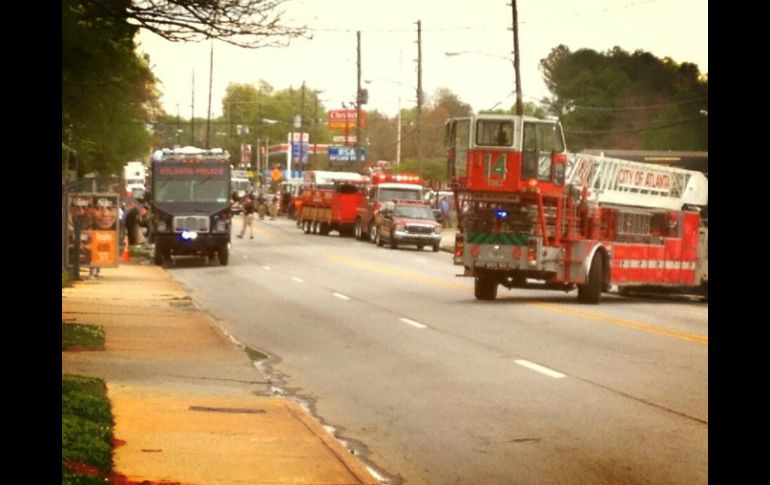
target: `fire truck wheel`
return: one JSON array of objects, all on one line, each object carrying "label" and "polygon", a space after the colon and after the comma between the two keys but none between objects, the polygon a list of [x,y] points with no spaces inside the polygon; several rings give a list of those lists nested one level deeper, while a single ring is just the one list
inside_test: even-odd
[{"label": "fire truck wheel", "polygon": [[311,232],[316,235],[318,235],[320,232],[320,225],[319,221],[314,221],[312,226],[312,230]]},{"label": "fire truck wheel", "polygon": [[330,230],[330,226],[328,222],[322,222],[320,225],[320,234],[326,236],[329,234]]},{"label": "fire truck wheel", "polygon": [[600,298],[602,286],[602,256],[598,253],[594,255],[589,272],[587,284],[582,285],[578,285],[578,301],[582,303],[591,304],[598,304]]},{"label": "fire truck wheel", "polygon": [[369,233],[369,240],[371,243],[375,243],[378,230],[377,226],[372,223],[372,224],[369,225],[368,235]]},{"label": "fire truck wheel", "polygon": [[304,222],[303,220],[303,229],[304,233],[309,234],[310,234],[311,230],[311,223],[309,220],[305,220]]},{"label": "fire truck wheel", "polygon": [[362,228],[361,219],[357,218],[355,222],[354,231],[355,238],[359,241],[363,239],[362,232]]},{"label": "fire truck wheel", "polygon": [[229,252],[227,248],[228,247],[221,247],[217,252],[218,258],[221,266],[227,265],[229,260]]},{"label": "fire truck wheel", "polygon": [[496,300],[498,284],[495,279],[487,275],[480,275],[475,277],[474,284],[474,294],[477,300]]}]

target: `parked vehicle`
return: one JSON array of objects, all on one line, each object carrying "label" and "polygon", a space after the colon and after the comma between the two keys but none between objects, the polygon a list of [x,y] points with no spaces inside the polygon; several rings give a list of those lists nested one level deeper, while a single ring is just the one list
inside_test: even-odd
[{"label": "parked vehicle", "polygon": [[227,152],[222,149],[202,149],[188,146],[182,148],[157,150],[153,156],[150,200],[155,241],[154,262],[161,266],[174,255],[202,255],[211,259],[218,258],[221,265],[227,265],[229,257],[231,214],[231,168]]},{"label": "parked vehicle", "polygon": [[406,245],[415,245],[419,251],[426,246],[430,246],[434,252],[438,252],[441,239],[441,226],[437,221],[429,205],[421,201],[407,200],[388,201],[383,204],[376,218],[375,242],[379,246],[383,246],[386,242],[393,249]]}]

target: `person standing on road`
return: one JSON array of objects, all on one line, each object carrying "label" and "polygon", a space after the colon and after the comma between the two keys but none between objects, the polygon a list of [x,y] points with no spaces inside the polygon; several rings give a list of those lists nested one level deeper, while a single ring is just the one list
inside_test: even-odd
[{"label": "person standing on road", "polygon": [[266,212],[266,200],[262,192],[260,191],[256,200],[257,204],[257,208],[260,220],[264,220],[264,219]]},{"label": "person standing on road", "polygon": [[237,237],[242,238],[248,227],[250,239],[254,239],[253,230],[253,223],[255,208],[255,198],[252,192],[247,193],[242,200],[243,208],[243,224],[241,232]]},{"label": "person standing on road", "polygon": [[439,207],[441,214],[443,227],[449,227],[449,204],[446,197],[442,197],[439,203]]},{"label": "person standing on road", "polygon": [[277,193],[274,193],[271,200],[270,208],[271,220],[276,220],[278,211],[278,208],[280,203],[280,199]]}]

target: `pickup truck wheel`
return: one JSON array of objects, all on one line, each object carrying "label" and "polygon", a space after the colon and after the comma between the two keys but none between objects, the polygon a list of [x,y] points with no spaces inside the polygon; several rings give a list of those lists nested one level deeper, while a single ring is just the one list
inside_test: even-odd
[{"label": "pickup truck wheel", "polygon": [[420,244],[417,245],[417,250],[420,251],[422,251],[424,247],[424,245]]},{"label": "pickup truck wheel", "polygon": [[395,249],[394,250],[398,248],[398,243],[395,238],[394,239],[392,232],[391,234],[390,245],[391,249]]},{"label": "pickup truck wheel", "polygon": [[587,304],[598,304],[600,298],[602,286],[602,256],[598,253],[594,255],[589,272],[587,284],[582,285],[578,285],[578,301]]},{"label": "pickup truck wheel", "polygon": [[438,252],[439,250],[439,243],[434,243],[432,247],[433,252]]},{"label": "pickup truck wheel", "polygon": [[475,277],[474,282],[474,294],[477,300],[496,300],[498,284],[495,279],[487,275],[480,275]]}]

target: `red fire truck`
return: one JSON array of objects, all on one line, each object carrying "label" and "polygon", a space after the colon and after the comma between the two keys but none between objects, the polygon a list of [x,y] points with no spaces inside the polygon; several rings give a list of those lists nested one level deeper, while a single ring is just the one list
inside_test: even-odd
[{"label": "red fire truck", "polygon": [[405,200],[423,200],[423,184],[420,176],[412,174],[398,174],[376,173],[371,176],[371,181],[365,192],[365,199],[356,211],[355,228],[355,237],[360,240],[368,240],[373,243],[376,241],[376,226],[375,219],[382,203],[398,199]]},{"label": "red fire truck", "polygon": [[303,229],[306,234],[315,234],[328,235],[330,231],[337,231],[342,236],[352,236],[356,215],[356,210],[364,202],[363,189],[365,185],[365,180],[362,175],[350,172],[338,172],[310,171],[305,173],[305,184],[299,196],[301,201],[301,207],[297,216],[297,225]]},{"label": "red fire truck", "polygon": [[495,300],[499,284],[508,288],[537,288],[570,291],[576,288],[579,302],[597,304],[602,293],[617,285],[621,295],[635,289],[656,290],[696,290],[707,295],[708,273],[708,233],[706,221],[701,221],[701,211],[708,203],[708,186],[706,176],[699,172],[590,155],[568,155],[559,122],[519,116],[482,115],[447,120],[448,163],[459,220],[455,256],[465,268],[462,276],[474,277],[476,299]]}]

